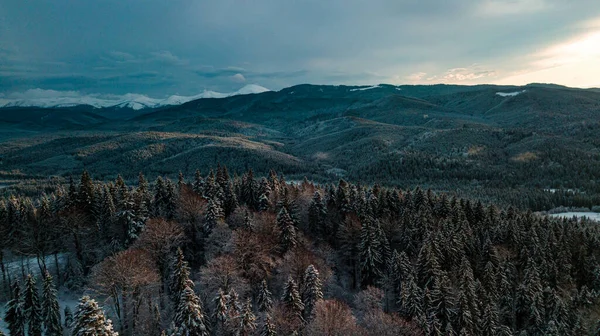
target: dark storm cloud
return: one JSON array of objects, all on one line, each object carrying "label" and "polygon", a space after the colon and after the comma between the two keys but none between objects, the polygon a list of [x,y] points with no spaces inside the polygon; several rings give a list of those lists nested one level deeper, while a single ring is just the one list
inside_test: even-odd
[{"label": "dark storm cloud", "polygon": [[86,1],[4,0],[0,7],[0,93],[26,88],[71,89],[117,93],[136,92],[154,95],[197,93],[205,89],[225,91],[234,90],[245,84],[255,83],[274,89],[299,83],[366,84],[444,81],[461,83],[493,82],[517,73],[536,70],[532,67],[536,53],[590,31],[580,23],[600,17],[597,0],[334,0],[328,1],[230,0],[208,1],[184,0],[120,0]]}]

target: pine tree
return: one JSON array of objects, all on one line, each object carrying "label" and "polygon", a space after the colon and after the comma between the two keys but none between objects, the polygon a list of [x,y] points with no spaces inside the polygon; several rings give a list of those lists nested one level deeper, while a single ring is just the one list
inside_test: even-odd
[{"label": "pine tree", "polygon": [[78,205],[85,211],[89,213],[92,209],[94,201],[94,188],[92,180],[90,176],[86,170],[84,170],[81,177],[78,194],[77,193],[78,201]]},{"label": "pine tree", "polygon": [[223,200],[222,204],[223,212],[223,216],[227,217],[233,213],[235,209],[239,206],[237,197],[234,188],[232,181],[228,181],[227,184],[223,190]]},{"label": "pine tree", "polygon": [[251,299],[247,299],[246,303],[245,303],[241,314],[239,319],[240,321],[239,326],[237,331],[237,335],[242,336],[246,336],[251,335],[256,328],[256,318],[252,310],[252,306],[250,300]]},{"label": "pine tree", "polygon": [[208,234],[210,234],[217,224],[222,218],[222,210],[218,202],[212,199],[209,199],[206,211],[204,215],[204,225],[203,230]]},{"label": "pine tree", "polygon": [[382,262],[381,246],[381,242],[379,239],[376,226],[370,218],[366,218],[362,220],[361,234],[359,248],[360,267],[361,271],[363,285],[370,285],[375,283],[375,279],[380,273],[379,268]]},{"label": "pine tree", "polygon": [[197,193],[199,195],[203,195],[204,187],[204,181],[200,172],[201,171],[197,169],[195,172],[195,177],[194,182],[192,187],[193,191]]},{"label": "pine tree", "polygon": [[75,315],[72,334],[74,336],[116,336],[119,334],[113,331],[112,321],[106,318],[104,312],[98,305],[95,300],[92,299],[88,296],[83,296],[79,302]]},{"label": "pine tree", "polygon": [[190,286],[186,285],[182,292],[177,306],[175,312],[174,323],[179,327],[179,335],[186,336],[208,336],[209,334],[200,300],[196,295]]},{"label": "pine tree", "polygon": [[214,300],[215,309],[214,314],[214,329],[215,333],[221,330],[226,323],[228,319],[227,297],[221,288],[219,288],[217,295]]},{"label": "pine tree", "polygon": [[183,173],[180,171],[178,175],[178,182],[177,187],[180,192],[181,192],[182,188],[186,185],[185,179]]},{"label": "pine tree", "polygon": [[312,319],[314,311],[316,304],[319,300],[323,299],[322,286],[318,271],[313,265],[309,265],[306,270],[304,275],[302,292],[302,299],[304,306],[304,318],[308,321]]},{"label": "pine tree", "polygon": [[290,275],[286,284],[284,290],[282,301],[288,312],[291,316],[296,317],[301,321],[304,321],[302,317],[302,313],[304,309],[304,305],[301,299],[296,282],[295,282]]},{"label": "pine tree", "polygon": [[228,295],[227,305],[228,309],[228,314],[230,318],[230,319],[234,320],[238,318],[241,311],[241,308],[239,302],[239,298],[237,293],[235,289],[232,288],[229,292]]},{"label": "pine tree", "polygon": [[263,326],[261,330],[260,336],[275,336],[277,335],[275,327],[271,319],[271,316],[267,313],[265,316],[265,318]]},{"label": "pine tree", "polygon": [[254,224],[252,220],[249,215],[248,211],[245,211],[244,221],[243,225],[243,229],[249,232],[253,232],[254,230]]},{"label": "pine tree", "polygon": [[67,328],[71,328],[71,327],[73,323],[73,314],[69,306],[65,306],[64,310],[64,314],[65,318],[64,321],[64,326]]},{"label": "pine tree", "polygon": [[280,243],[282,252],[285,253],[294,248],[297,244],[296,228],[293,221],[285,207],[282,207],[277,217],[277,223],[280,229]]},{"label": "pine tree", "polygon": [[12,286],[12,299],[7,303],[6,308],[6,312],[5,319],[9,332],[10,336],[25,336],[25,324],[26,320],[24,308],[19,284],[16,280]]},{"label": "pine tree", "polygon": [[42,314],[45,330],[45,335],[50,336],[62,336],[63,330],[61,323],[61,319],[57,294],[53,281],[53,279],[49,272],[46,271],[43,284],[42,307]]},{"label": "pine tree", "polygon": [[24,291],[22,294],[23,299],[22,299],[25,318],[27,322],[28,326],[28,336],[41,336],[42,332],[42,319],[40,302],[35,280],[31,273],[27,278]]},{"label": "pine tree", "polygon": [[309,206],[308,214],[309,218],[309,232],[318,237],[323,238],[330,234],[330,230],[327,224],[327,216],[328,218],[327,208],[323,201],[320,193],[316,191],[313,197]]},{"label": "pine tree", "polygon": [[270,311],[272,309],[273,305],[272,295],[268,288],[266,280],[261,281],[261,287],[258,294],[257,301],[259,311],[264,312]]},{"label": "pine tree", "polygon": [[399,307],[399,311],[401,315],[407,318],[420,318],[424,315],[423,302],[423,293],[421,288],[420,288],[412,275],[409,276],[403,286],[400,294],[400,298],[398,303]]},{"label": "pine tree", "polygon": [[184,259],[183,251],[178,247],[176,254],[176,258],[173,264],[172,269],[172,273],[170,283],[170,291],[173,302],[175,307],[177,307],[179,303],[179,298],[180,298],[185,287],[192,287],[193,285],[190,279],[190,269],[187,262]]}]

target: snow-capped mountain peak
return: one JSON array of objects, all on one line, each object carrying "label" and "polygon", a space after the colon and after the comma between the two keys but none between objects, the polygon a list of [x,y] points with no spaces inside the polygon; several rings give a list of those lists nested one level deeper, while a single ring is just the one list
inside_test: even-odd
[{"label": "snow-capped mountain peak", "polygon": [[188,96],[172,95],[164,99],[156,98],[152,98],[145,95],[129,93],[124,95],[106,95],[92,94],[84,95],[76,91],[61,91],[37,89],[33,89],[22,92],[17,92],[4,95],[0,95],[0,107],[42,107],[46,108],[53,107],[64,107],[82,105],[89,105],[97,108],[110,107],[114,107],[131,108],[137,110],[145,108],[154,108],[171,105],[179,105],[193,100],[205,98],[224,98],[230,96],[263,93],[271,90],[255,84],[251,84],[245,86],[237,91],[229,93],[223,93],[206,90],[198,95]]}]

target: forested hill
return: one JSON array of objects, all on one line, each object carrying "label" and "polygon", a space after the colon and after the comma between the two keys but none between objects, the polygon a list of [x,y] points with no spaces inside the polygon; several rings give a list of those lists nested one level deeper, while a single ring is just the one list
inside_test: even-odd
[{"label": "forested hill", "polygon": [[[182,175],[176,183],[160,176],[150,185],[141,174],[135,187],[119,178],[112,182],[94,181],[86,171],[66,188],[32,198],[13,196],[0,201],[0,244],[2,248],[2,297],[9,300],[4,318],[12,334],[17,335],[21,329],[53,331],[49,335],[93,329],[101,335],[200,335],[596,335],[599,317],[600,263],[600,232],[597,223],[572,220],[557,220],[420,189],[404,190],[340,182],[321,186],[308,181],[290,184],[274,171],[262,178],[249,171],[238,177],[232,178],[224,166],[214,171],[187,179]],[[57,301],[55,286],[84,295],[73,314]],[[38,259],[28,271],[11,265],[24,265],[23,258]],[[45,273],[41,302],[35,280]]]},{"label": "forested hill", "polygon": [[136,111],[124,108],[98,109],[87,106],[48,109],[30,108],[0,109],[0,141],[1,178],[13,183],[29,179],[44,179],[51,175],[66,177],[86,169],[95,172],[97,179],[114,179],[119,172],[127,181],[134,181],[140,170],[153,179],[160,174],[175,178],[179,172],[191,177],[197,167],[204,173],[218,164],[227,165],[232,173],[242,174],[251,167],[259,174],[265,175],[272,167],[294,181],[305,177],[322,183],[336,181],[341,178],[351,181],[408,188],[418,185],[516,206],[522,209],[547,210],[556,206],[590,206],[600,204],[600,159],[598,133],[600,129],[600,92],[552,85],[532,84],[522,87],[485,85],[473,86],[440,85],[422,86],[402,86],[382,85],[370,87],[311,85],[298,85],[278,91],[216,99],[200,99],[177,106]]}]

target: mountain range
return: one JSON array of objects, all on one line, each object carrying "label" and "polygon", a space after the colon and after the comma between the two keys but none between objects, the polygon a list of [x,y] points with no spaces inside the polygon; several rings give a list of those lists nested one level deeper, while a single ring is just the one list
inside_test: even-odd
[{"label": "mountain range", "polygon": [[565,189],[600,195],[600,102],[600,91],[592,89],[577,89],[547,84],[532,84],[524,86],[395,85],[355,86],[305,85],[253,94],[239,94],[221,98],[202,98],[175,105],[138,109],[116,106],[98,108],[87,105],[45,108],[33,107],[7,107],[0,109],[0,153],[3,175],[13,179],[44,178],[50,175],[67,176],[87,169],[100,175],[95,178],[114,178],[118,172],[133,180],[140,170],[150,177],[160,174],[175,177],[179,172],[191,177],[196,169],[204,171],[221,163],[239,175],[251,167],[259,174],[266,174],[273,167],[291,179],[301,179],[304,175],[316,181],[330,182],[340,178],[408,187],[418,185],[444,190],[467,190],[472,193],[493,193],[500,198],[507,187],[529,190]]},{"label": "mountain range", "polygon": [[69,107],[83,105],[91,106],[96,108],[119,107],[125,107],[137,110],[147,108],[154,108],[172,105],[179,105],[189,101],[205,98],[223,98],[236,95],[262,93],[270,90],[255,84],[249,84],[237,91],[229,93],[223,93],[206,90],[198,95],[188,96],[172,95],[163,99],[151,98],[145,95],[129,93],[121,96],[115,95],[104,96],[96,94],[82,95],[77,92],[65,92],[49,90],[33,89],[22,93],[10,95],[5,98],[0,98],[0,107],[43,107],[47,108],[64,107]]}]

